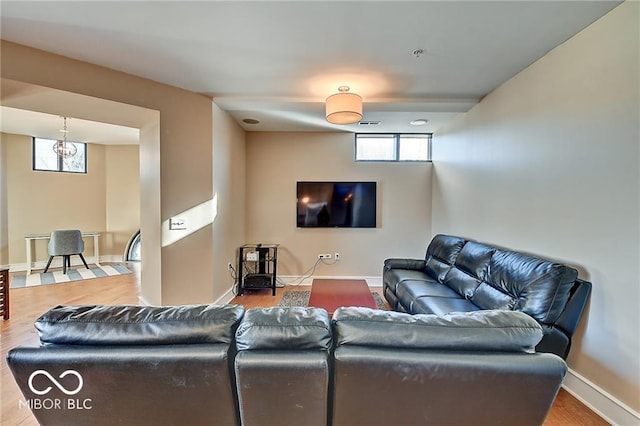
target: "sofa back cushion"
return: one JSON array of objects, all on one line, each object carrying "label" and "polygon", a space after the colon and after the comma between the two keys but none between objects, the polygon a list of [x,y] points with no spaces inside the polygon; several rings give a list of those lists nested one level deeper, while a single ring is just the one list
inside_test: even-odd
[{"label": "sofa back cushion", "polygon": [[327,311],[319,308],[289,307],[276,307],[272,308],[254,308],[247,311],[236,333],[236,344],[239,351],[260,349],[265,350],[329,350],[332,341],[330,321]]},{"label": "sofa back cushion", "polygon": [[501,250],[496,250],[491,259],[486,283],[478,288],[471,300],[475,304],[484,309],[504,309],[505,304],[512,309],[526,313],[542,323],[550,324],[556,321],[566,305],[572,287],[578,275],[575,269],[567,266],[513,251]]},{"label": "sofa back cushion", "polygon": [[460,251],[455,261],[455,267],[480,280],[485,280],[488,273],[489,263],[496,248],[484,244],[471,241],[468,241]]},{"label": "sofa back cushion", "polygon": [[131,345],[154,345],[216,343],[230,344],[233,340],[235,329],[244,312],[244,307],[236,305],[191,305],[158,307],[152,306],[125,306],[85,305],[81,306],[58,306],[48,311],[35,321],[35,325],[42,343],[72,345],[108,345],[112,346]]},{"label": "sofa back cushion", "polygon": [[479,243],[469,241],[463,246],[455,260],[453,267],[447,273],[442,282],[464,297],[469,298],[473,295],[480,283],[486,279],[488,272],[490,260],[495,248]]},{"label": "sofa back cushion", "polygon": [[421,314],[413,315],[402,313],[355,307],[344,307],[336,310],[333,316],[335,346],[349,345],[379,347],[471,351],[532,352],[542,337],[542,328],[533,318],[521,312],[489,310],[466,313],[453,313],[442,316]]},{"label": "sofa back cushion", "polygon": [[457,257],[465,243],[464,239],[458,237],[438,234],[431,241],[427,249],[425,260],[425,272],[434,279],[442,282],[446,274],[454,263]]}]

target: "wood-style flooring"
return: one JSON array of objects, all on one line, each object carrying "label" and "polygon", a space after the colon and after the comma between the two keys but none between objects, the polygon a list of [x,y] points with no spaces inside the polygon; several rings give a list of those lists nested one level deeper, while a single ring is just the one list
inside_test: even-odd
[{"label": "wood-style flooring", "polygon": [[[36,318],[49,309],[57,305],[98,304],[138,304],[139,288],[139,269],[137,264],[130,264],[129,267],[134,270],[133,274],[124,275],[58,284],[10,290],[11,304],[11,318],[5,321],[0,320],[1,375],[0,380],[0,426],[30,426],[38,424],[30,411],[24,407],[20,408],[19,401],[23,397],[12,376],[4,360],[8,349],[21,345],[38,345],[38,336],[33,324]],[[597,425],[607,425],[604,421],[567,392],[561,390],[546,421],[545,426],[576,425],[582,426]],[[279,288],[275,297],[271,295],[270,290],[251,292],[233,299],[232,303],[244,305],[246,308],[276,306],[282,296],[284,289]],[[309,287],[287,287],[287,290],[309,290]]]}]

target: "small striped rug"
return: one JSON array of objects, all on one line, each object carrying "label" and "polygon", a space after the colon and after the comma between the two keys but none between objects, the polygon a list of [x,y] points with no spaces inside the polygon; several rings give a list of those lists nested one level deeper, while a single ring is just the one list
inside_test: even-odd
[{"label": "small striped rug", "polygon": [[68,269],[66,275],[59,271],[43,273],[37,273],[26,276],[24,275],[14,275],[11,280],[10,288],[20,288],[60,283],[82,280],[119,275],[131,273],[131,271],[122,264],[113,264],[109,265],[95,266],[88,269],[82,267],[77,269]]}]

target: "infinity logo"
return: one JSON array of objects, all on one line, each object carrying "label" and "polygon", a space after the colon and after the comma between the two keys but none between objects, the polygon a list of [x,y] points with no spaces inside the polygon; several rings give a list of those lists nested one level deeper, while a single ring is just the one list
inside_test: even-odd
[{"label": "infinity logo", "polygon": [[43,390],[39,390],[34,388],[33,383],[33,379],[38,375],[43,375],[47,377],[60,391],[67,395],[75,395],[82,389],[83,385],[83,379],[81,375],[75,370],[66,370],[59,376],[60,380],[68,375],[76,376],[78,380],[78,384],[77,388],[72,390],[68,390],[64,387],[48,372],[44,370],[35,370],[30,376],[28,382],[29,387],[31,391],[38,395],[44,395],[48,393],[52,390],[52,387],[50,386]]}]

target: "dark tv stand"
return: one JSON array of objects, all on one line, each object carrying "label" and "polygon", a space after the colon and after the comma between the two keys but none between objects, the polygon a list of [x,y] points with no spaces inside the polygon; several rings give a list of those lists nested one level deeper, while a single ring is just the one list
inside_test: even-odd
[{"label": "dark tv stand", "polygon": [[239,247],[238,262],[238,295],[241,296],[245,290],[251,290],[271,288],[273,297],[276,295],[276,284],[277,254],[278,244],[246,244]]}]

